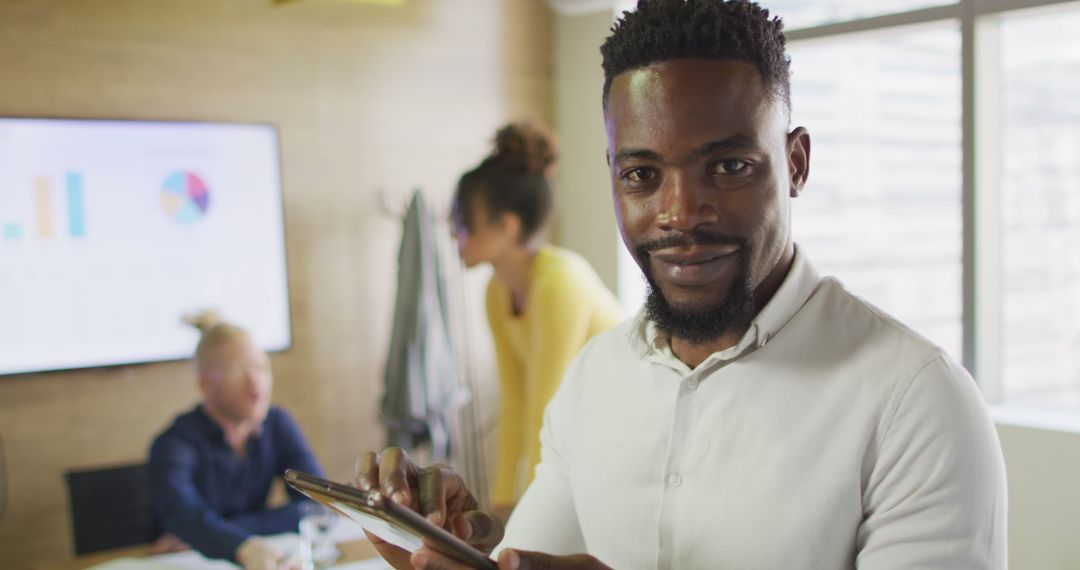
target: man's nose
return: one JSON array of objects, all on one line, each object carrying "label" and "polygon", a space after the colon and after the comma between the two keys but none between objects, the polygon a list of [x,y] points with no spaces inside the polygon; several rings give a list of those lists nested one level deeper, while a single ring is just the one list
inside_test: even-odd
[{"label": "man's nose", "polygon": [[717,207],[711,201],[713,190],[701,183],[693,180],[690,175],[680,172],[673,172],[664,178],[660,191],[660,207],[656,218],[657,228],[666,231],[690,232],[703,225],[712,224],[718,221]]},{"label": "man's nose", "polygon": [[261,389],[264,383],[263,376],[256,367],[247,366],[244,370],[244,378],[246,387],[250,390],[254,390]]},{"label": "man's nose", "polygon": [[249,369],[245,369],[244,376],[245,386],[250,390],[258,388],[259,383],[256,375]]}]

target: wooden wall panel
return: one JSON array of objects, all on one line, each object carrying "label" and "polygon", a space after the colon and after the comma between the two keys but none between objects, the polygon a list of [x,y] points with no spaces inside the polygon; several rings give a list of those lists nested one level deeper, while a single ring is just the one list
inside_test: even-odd
[{"label": "wooden wall panel", "polygon": [[[255,121],[276,123],[280,128],[294,347],[273,357],[276,401],[293,411],[331,475],[348,478],[357,451],[380,446],[384,438],[375,413],[394,297],[399,223],[377,211],[379,187],[399,203],[413,187],[423,187],[442,211],[458,175],[485,153],[496,125],[525,115],[551,120],[551,16],[541,0],[410,0],[395,8],[329,0],[306,0],[278,7],[265,0],[0,0],[0,115]],[[0,523],[0,568],[71,556],[71,541],[62,471],[67,467],[111,464],[144,458],[151,436],[199,399],[189,363],[176,362],[0,378],[0,434],[6,446],[9,486],[7,511]],[[475,351],[491,350],[482,327],[472,340]],[[467,278],[467,295],[481,296],[482,278]],[[483,324],[482,303],[472,301],[474,321]],[[493,372],[482,365],[475,374],[490,385]],[[490,406],[490,391],[480,395]]]}]

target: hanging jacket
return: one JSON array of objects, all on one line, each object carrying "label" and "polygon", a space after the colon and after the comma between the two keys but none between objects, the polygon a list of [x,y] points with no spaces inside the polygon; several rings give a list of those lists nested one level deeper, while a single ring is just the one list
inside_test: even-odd
[{"label": "hanging jacket", "polygon": [[410,449],[424,443],[431,443],[433,461],[446,461],[451,455],[450,429],[454,413],[469,397],[458,376],[459,368],[449,330],[446,301],[434,229],[435,224],[421,192],[415,191],[404,219],[402,240],[399,252],[398,285],[394,312],[392,336],[384,373],[384,393],[381,405],[381,414],[387,427],[389,445]]}]

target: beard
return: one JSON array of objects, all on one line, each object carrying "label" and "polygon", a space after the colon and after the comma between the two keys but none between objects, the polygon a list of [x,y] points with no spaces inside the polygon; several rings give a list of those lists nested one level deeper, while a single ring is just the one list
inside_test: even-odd
[{"label": "beard", "polygon": [[[695,231],[684,237],[675,236],[641,244],[634,249],[649,287],[645,305],[647,318],[653,322],[661,332],[695,345],[701,345],[715,340],[728,333],[744,331],[754,317],[755,296],[750,281],[750,271],[751,247],[745,238]],[[738,271],[726,295],[703,306],[671,303],[665,296],[652,275],[649,251],[682,245],[732,244],[741,246],[738,252]]]}]

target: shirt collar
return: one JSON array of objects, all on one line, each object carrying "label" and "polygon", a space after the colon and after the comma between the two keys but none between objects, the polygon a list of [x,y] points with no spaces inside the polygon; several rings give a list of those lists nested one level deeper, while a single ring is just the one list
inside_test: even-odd
[{"label": "shirt collar", "polygon": [[[204,432],[207,436],[215,441],[225,442],[223,428],[207,414],[201,403],[196,406],[196,412],[202,423]],[[252,432],[249,441],[261,439],[265,424],[265,418]]]},{"label": "shirt collar", "polygon": [[[817,287],[820,277],[805,255],[800,247],[796,246],[793,262],[786,277],[769,302],[753,319],[747,331],[736,345],[711,355],[703,364],[718,360],[733,360],[750,350],[763,346],[780,331],[805,303]],[[644,307],[637,313],[635,325],[630,328],[630,348],[641,357],[677,368],[689,368],[672,353],[667,337],[658,330],[655,324],[646,317]]]}]

